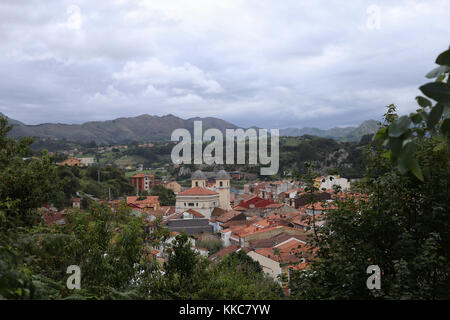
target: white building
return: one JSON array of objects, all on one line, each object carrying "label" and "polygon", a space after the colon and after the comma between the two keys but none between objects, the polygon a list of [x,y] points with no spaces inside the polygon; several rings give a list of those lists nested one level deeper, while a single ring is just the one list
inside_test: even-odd
[{"label": "white building", "polygon": [[338,175],[329,175],[324,177],[316,178],[316,185],[319,184],[319,186],[318,186],[320,190],[324,189],[329,190],[334,188],[334,186],[338,186],[340,187],[342,191],[349,191],[351,186],[350,187],[350,183],[347,178],[342,178]]},{"label": "white building", "polygon": [[230,176],[223,170],[219,171],[216,177],[216,184],[212,189],[207,188],[207,179],[204,173],[198,170],[191,176],[192,188],[179,193],[176,196],[176,212],[182,212],[192,208],[204,215],[206,219],[211,219],[211,214],[214,208],[219,207],[225,210],[231,210],[230,201]]}]

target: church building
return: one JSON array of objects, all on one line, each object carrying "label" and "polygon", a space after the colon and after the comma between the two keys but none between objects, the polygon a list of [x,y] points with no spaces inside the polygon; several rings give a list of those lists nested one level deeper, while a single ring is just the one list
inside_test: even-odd
[{"label": "church building", "polygon": [[192,187],[189,189],[179,193],[176,196],[176,212],[182,212],[192,208],[205,216],[205,218],[210,219],[212,211],[217,207],[226,210],[231,210],[230,201],[230,176],[223,170],[219,171],[216,176],[216,184],[211,188],[207,188],[207,177],[202,171],[198,170],[191,176]]}]

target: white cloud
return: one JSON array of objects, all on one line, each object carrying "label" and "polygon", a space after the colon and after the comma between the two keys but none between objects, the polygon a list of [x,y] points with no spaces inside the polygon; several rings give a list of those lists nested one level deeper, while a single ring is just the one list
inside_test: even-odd
[{"label": "white cloud", "polygon": [[171,86],[179,88],[186,86],[191,87],[196,90],[201,90],[205,93],[220,93],[224,91],[218,82],[212,79],[199,68],[186,62],[183,66],[176,66],[172,67],[164,64],[155,58],[151,58],[141,63],[138,63],[134,61],[127,62],[121,71],[113,74],[113,79],[120,81],[125,81],[133,84],[158,85]]},{"label": "white cloud", "polygon": [[69,29],[78,30],[80,30],[82,26],[83,20],[80,7],[75,5],[70,5],[67,9],[68,18],[67,20],[67,24],[66,24]]},{"label": "white cloud", "polygon": [[[27,123],[54,122],[80,122],[96,119],[110,119],[121,116],[133,116],[145,113],[160,115],[170,113],[183,117],[202,116],[217,116],[244,126],[310,126],[329,127],[381,117],[386,105],[395,102],[403,114],[417,108],[413,98],[419,93],[417,87],[426,82],[424,74],[432,68],[435,57],[448,47],[450,1],[445,0],[357,1],[275,1],[241,0],[219,1],[200,0],[188,2],[181,0],[117,0],[113,1],[63,0],[44,6],[37,0],[24,1],[2,0],[0,6],[0,68],[7,76],[0,80],[0,104],[4,113]],[[380,29],[367,29],[368,7],[373,4],[380,8]]]}]

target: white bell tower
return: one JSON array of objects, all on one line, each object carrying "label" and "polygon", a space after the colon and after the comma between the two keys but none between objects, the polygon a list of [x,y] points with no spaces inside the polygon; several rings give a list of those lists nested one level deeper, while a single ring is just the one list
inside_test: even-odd
[{"label": "white bell tower", "polygon": [[217,175],[216,178],[216,192],[219,193],[219,207],[224,210],[229,210],[231,209],[230,200],[230,181],[231,179],[227,172],[223,170],[220,170]]}]

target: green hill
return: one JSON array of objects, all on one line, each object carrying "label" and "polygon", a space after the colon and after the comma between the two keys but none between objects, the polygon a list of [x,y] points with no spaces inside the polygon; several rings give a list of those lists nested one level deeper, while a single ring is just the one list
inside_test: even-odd
[{"label": "green hill", "polygon": [[[153,116],[145,114],[137,117],[125,118],[120,118],[113,120],[105,121],[87,122],[81,125],[55,124],[50,123],[35,125],[25,125],[15,126],[11,132],[11,137],[18,137],[29,136],[43,138],[52,138],[65,139],[69,141],[87,142],[94,141],[97,143],[121,143],[135,141],[145,141],[168,140],[175,129],[183,128],[193,132],[194,119],[183,119],[172,115],[158,116]],[[195,118],[195,120],[203,120],[203,129],[212,128],[217,128],[223,131],[227,128],[234,129],[236,126],[223,120],[209,117],[210,118]]]},{"label": "green hill", "polygon": [[[13,137],[18,137],[29,136],[46,139],[47,138],[64,140],[78,142],[90,142],[114,144],[115,143],[125,143],[135,141],[156,141],[169,140],[172,132],[176,129],[183,128],[193,132],[194,121],[201,120],[203,125],[203,130],[210,128],[217,128],[223,132],[227,129],[235,129],[239,127],[221,119],[212,117],[183,119],[170,114],[163,116],[154,116],[145,114],[136,117],[120,118],[112,120],[88,122],[81,124],[60,124],[48,123],[36,125],[26,125],[18,121],[11,119],[8,121],[15,126],[10,134]],[[290,136],[295,137],[307,135],[333,139],[337,141],[359,141],[361,137],[367,134],[374,134],[377,130],[378,126],[376,120],[367,120],[357,127],[336,127],[326,130],[308,127],[302,128],[289,128],[280,130],[280,136]]]},{"label": "green hill", "polygon": [[8,123],[11,125],[16,126],[24,126],[26,125],[22,123],[22,122],[12,119],[0,112],[0,116],[3,116],[7,118],[8,119]]},{"label": "green hill", "polygon": [[294,137],[306,135],[309,135],[326,138],[330,138],[339,141],[359,141],[365,135],[370,134],[374,134],[378,130],[378,126],[377,121],[373,120],[365,120],[360,126],[356,127],[337,127],[326,130],[304,127],[306,128],[289,128],[280,130],[280,136],[290,136]]}]

